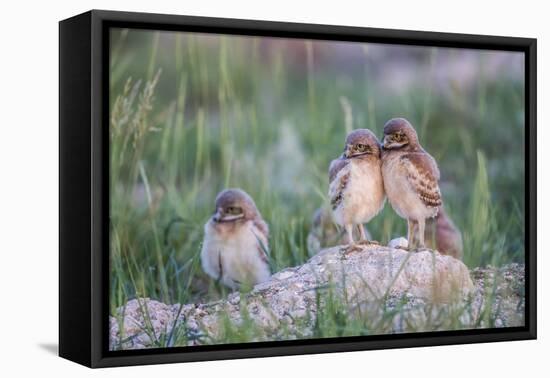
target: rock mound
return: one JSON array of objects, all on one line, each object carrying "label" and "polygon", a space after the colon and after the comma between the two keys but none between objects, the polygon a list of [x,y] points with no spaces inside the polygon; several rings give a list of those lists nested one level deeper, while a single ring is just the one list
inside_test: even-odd
[{"label": "rock mound", "polygon": [[[167,305],[147,298],[133,299],[110,317],[110,346],[112,350],[231,342],[237,333],[242,341],[257,341],[332,336],[331,331],[323,330],[323,325],[341,322],[343,328],[352,333],[373,334],[520,325],[523,321],[522,297],[523,267],[515,265],[500,269],[492,268],[473,270],[472,275],[461,261],[430,250],[412,252],[380,246],[364,246],[362,250],[346,254],[338,247],[323,250],[301,266],[285,269],[273,275],[270,280],[258,285],[249,293],[234,292],[224,300],[200,304]],[[335,336],[343,334],[338,330]]]}]

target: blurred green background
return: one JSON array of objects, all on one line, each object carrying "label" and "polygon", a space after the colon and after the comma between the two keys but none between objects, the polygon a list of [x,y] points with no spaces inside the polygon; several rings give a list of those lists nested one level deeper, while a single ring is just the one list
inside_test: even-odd
[{"label": "blurred green background", "polygon": [[[471,267],[519,262],[524,260],[524,54],[493,51],[198,34],[119,29],[112,29],[110,70],[111,228],[111,311],[137,295],[177,303],[211,300],[221,294],[201,271],[199,258],[203,226],[213,211],[215,195],[225,187],[239,187],[250,193],[271,229],[270,247],[274,271],[303,263],[308,257],[306,242],[314,210],[327,203],[328,163],[342,152],[345,135],[353,128],[368,128],[381,138],[383,124],[392,117],[406,117],[416,127],[423,147],[438,160],[442,177],[440,182],[448,213],[463,233],[466,264]],[[386,204],[384,211],[367,225],[374,238],[383,243],[406,233],[406,223]]]}]

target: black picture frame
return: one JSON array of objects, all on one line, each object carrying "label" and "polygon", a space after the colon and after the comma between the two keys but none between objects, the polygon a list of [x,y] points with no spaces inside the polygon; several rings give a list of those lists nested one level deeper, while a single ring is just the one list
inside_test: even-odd
[{"label": "black picture frame", "polygon": [[[458,344],[535,339],[537,334],[536,297],[536,39],[396,30],[215,18],[93,10],[59,22],[59,187],[59,356],[90,367],[101,367],[288,355]],[[375,42],[397,44],[516,51],[525,53],[526,197],[526,314],[525,327],[386,335],[332,339],[303,340],[110,352],[108,348],[108,280],[109,242],[108,127],[108,30],[111,26],[146,29],[331,40]]]}]

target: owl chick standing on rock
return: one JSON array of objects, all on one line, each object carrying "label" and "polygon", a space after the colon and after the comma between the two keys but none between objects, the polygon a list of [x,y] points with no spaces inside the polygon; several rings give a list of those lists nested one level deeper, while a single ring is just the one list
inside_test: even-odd
[{"label": "owl chick standing on rock", "polygon": [[353,227],[359,225],[360,243],[373,243],[367,240],[363,224],[368,222],[379,213],[383,207],[385,200],[384,186],[381,172],[380,153],[380,145],[375,135],[369,129],[357,129],[348,134],[345,143],[345,150],[341,157],[332,161],[329,170],[329,196],[335,222],[345,228],[349,242],[348,251],[356,250],[357,246],[353,238]]},{"label": "owl chick standing on rock", "polygon": [[408,248],[413,249],[425,247],[425,221],[436,216],[442,203],[441,195],[438,183],[440,176],[438,167],[434,159],[420,145],[416,131],[410,123],[404,118],[395,118],[388,121],[384,127],[384,135],[382,153],[382,172],[386,194],[390,203],[397,214],[408,221]]},{"label": "owl chick standing on rock", "polygon": [[204,237],[201,254],[201,261],[203,269],[208,275],[234,290],[243,287],[249,287],[267,280],[271,276],[268,254],[268,226],[261,216],[252,198],[246,193],[239,189],[226,189],[218,194],[215,205],[215,212],[204,227]]}]

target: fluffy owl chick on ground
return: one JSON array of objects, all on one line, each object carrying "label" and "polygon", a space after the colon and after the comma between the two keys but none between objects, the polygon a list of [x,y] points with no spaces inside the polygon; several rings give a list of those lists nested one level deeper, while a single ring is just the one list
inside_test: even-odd
[{"label": "fluffy owl chick on ground", "polygon": [[436,216],[442,203],[441,195],[438,183],[440,176],[439,169],[433,157],[426,152],[419,143],[417,133],[411,124],[405,118],[395,118],[388,121],[384,127],[384,135],[382,153],[382,172],[386,194],[391,205],[400,217],[407,219],[408,223],[408,245],[410,249],[425,248],[425,228],[426,220]]},{"label": "fluffy owl chick on ground", "polygon": [[345,228],[349,244],[348,251],[353,250],[357,247],[353,238],[353,228],[359,225],[360,243],[369,243],[362,225],[368,222],[379,213],[383,207],[385,200],[384,186],[381,172],[380,151],[380,145],[375,135],[369,129],[357,129],[347,135],[344,152],[341,157],[332,161],[329,168],[329,196],[335,222]]},{"label": "fluffy owl chick on ground", "polygon": [[267,280],[271,276],[268,254],[268,239],[269,233],[268,226],[261,216],[253,200],[247,193],[240,189],[226,189],[218,194],[215,203],[215,212],[205,225],[204,230],[204,237],[201,254],[201,261],[203,269],[209,276],[234,290],[244,287],[249,287]]},{"label": "fluffy owl chick on ground", "polygon": [[[351,243],[344,228],[337,225],[334,220],[333,215],[331,210],[325,207],[320,207],[314,212],[312,220],[311,228],[308,234],[307,240],[308,252],[311,257],[316,254],[321,250],[328,247],[332,247],[338,245],[346,245]],[[371,236],[368,230],[364,225],[353,228],[353,236],[354,240],[360,239],[361,235],[359,227],[363,227],[367,239],[370,240]]]}]

